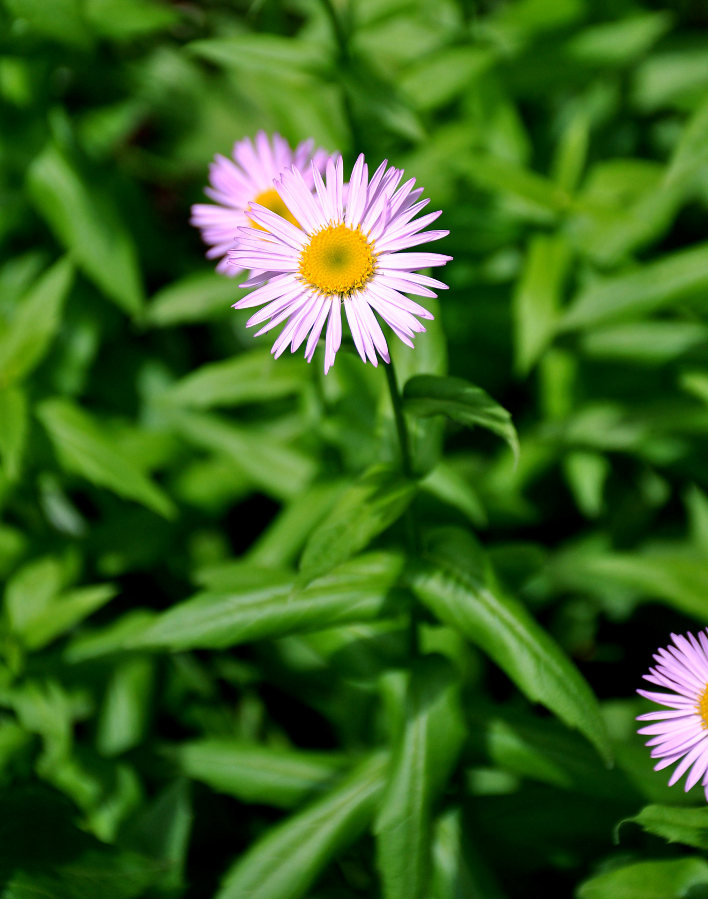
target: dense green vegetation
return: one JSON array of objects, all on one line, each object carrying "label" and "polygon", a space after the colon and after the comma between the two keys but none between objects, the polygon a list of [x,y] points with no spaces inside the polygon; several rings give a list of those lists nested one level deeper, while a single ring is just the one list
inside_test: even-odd
[{"label": "dense green vegetation", "polygon": [[[2,899],[176,897],[227,899],[511,899],[555,892],[581,899],[663,898],[708,895],[708,813],[702,789],[667,788],[668,771],[655,773],[633,718],[649,706],[633,692],[669,632],[698,631],[708,619],[708,11],[700,0],[665,3],[624,0],[323,0],[168,2],[157,0],[0,0],[0,576],[4,582],[0,643],[0,887]],[[200,201],[210,159],[260,128],[343,152],[347,168],[362,150],[374,167],[385,157],[418,180],[451,234],[431,249],[452,255],[433,323],[411,351],[396,341],[394,359],[412,446],[413,476],[403,470],[386,378],[345,346],[325,379],[321,353],[271,359],[269,337],[255,339],[231,304],[245,292],[215,272],[189,219],[190,204]]]}]

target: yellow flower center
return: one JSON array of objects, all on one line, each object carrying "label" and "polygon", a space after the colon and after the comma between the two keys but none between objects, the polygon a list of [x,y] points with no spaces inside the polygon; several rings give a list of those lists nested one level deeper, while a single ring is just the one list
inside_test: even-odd
[{"label": "yellow flower center", "polygon": [[[270,188],[257,195],[254,199],[255,202],[265,207],[288,221],[298,227],[299,223],[292,214],[278,193],[274,188]],[[261,230],[266,230],[264,227],[251,219],[250,220],[252,227]]]},{"label": "yellow flower center", "polygon": [[696,707],[701,717],[703,729],[708,729],[708,683],[705,688],[699,699],[698,703]]},{"label": "yellow flower center", "polygon": [[373,244],[369,242],[360,229],[353,229],[344,224],[328,226],[313,235],[301,253],[299,271],[303,280],[316,290],[325,295],[350,295],[364,286],[374,274],[376,261]]}]

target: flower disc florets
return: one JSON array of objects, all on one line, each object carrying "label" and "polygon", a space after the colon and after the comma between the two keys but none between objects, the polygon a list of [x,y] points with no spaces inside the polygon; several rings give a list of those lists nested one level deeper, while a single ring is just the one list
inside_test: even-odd
[{"label": "flower disc florets", "polygon": [[238,308],[263,307],[247,321],[248,326],[263,324],[256,336],[284,323],[272,351],[277,358],[289,345],[293,353],[307,337],[305,356],[309,363],[326,322],[324,372],[329,371],[341,343],[343,307],[356,349],[363,360],[377,366],[379,357],[389,362],[388,347],[377,314],[408,347],[415,334],[426,330],[418,319],[431,319],[433,315],[406,294],[435,298],[433,288],[444,289],[447,285],[417,271],[423,268],[444,265],[451,257],[436,253],[400,251],[447,236],[447,230],[423,230],[440,216],[440,211],[415,218],[429,201],[419,199],[423,189],[414,188],[414,178],[400,185],[403,172],[383,162],[370,179],[363,154],[356,161],[345,195],[342,156],[333,156],[326,164],[326,180],[312,167],[313,194],[297,169],[287,171],[273,184],[297,224],[277,216],[262,206],[252,204],[248,216],[259,228],[240,228],[237,248],[229,254],[235,265],[263,271],[263,276],[242,286],[258,288],[234,306]]}]

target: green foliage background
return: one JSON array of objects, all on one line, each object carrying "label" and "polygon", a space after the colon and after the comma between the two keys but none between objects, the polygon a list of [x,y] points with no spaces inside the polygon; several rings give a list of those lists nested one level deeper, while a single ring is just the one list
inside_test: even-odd
[{"label": "green foliage background", "polygon": [[[396,0],[168,3],[157,0],[0,0],[0,574],[5,582],[0,635],[0,886],[2,899],[163,896],[226,899],[496,899],[556,893],[586,899],[665,899],[708,892],[708,814],[700,787],[687,796],[655,772],[635,728],[639,679],[670,632],[705,626],[708,615],[708,10],[703,2]],[[412,352],[397,344],[394,355],[411,440],[413,471],[402,471],[386,378],[344,347],[327,379],[299,355],[272,361],[267,338],[255,342],[231,304],[243,293],[213,270],[188,219],[213,155],[261,128],[342,151],[348,165],[361,150],[375,166],[384,156],[419,180],[451,234],[438,248],[453,255],[434,322]]]}]

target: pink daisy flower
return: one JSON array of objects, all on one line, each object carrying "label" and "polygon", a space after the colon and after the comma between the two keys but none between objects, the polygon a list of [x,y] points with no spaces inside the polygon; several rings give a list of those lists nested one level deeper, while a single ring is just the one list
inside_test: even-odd
[{"label": "pink daisy flower", "polygon": [[653,656],[657,663],[643,679],[672,692],[636,691],[642,696],[667,708],[638,716],[638,720],[650,720],[658,722],[641,728],[638,733],[651,736],[646,745],[652,747],[651,756],[659,759],[654,770],[660,770],[678,762],[669,781],[670,787],[687,772],[685,787],[686,792],[701,780],[708,801],[708,632],[701,631],[697,638],[690,633],[685,636],[671,634],[673,643],[666,649],[661,649]]},{"label": "pink daisy flower", "polygon": [[311,162],[315,170],[323,171],[328,155],[322,148],[313,152],[314,140],[302,141],[293,152],[287,141],[279,134],[274,134],[271,141],[264,131],[260,131],[253,142],[250,138],[235,142],[232,153],[233,161],[217,154],[210,165],[209,176],[210,185],[204,191],[215,203],[193,204],[190,223],[201,229],[203,241],[210,245],[206,258],[218,258],[217,271],[233,277],[242,271],[228,260],[228,252],[235,247],[238,228],[249,224],[247,209],[252,201],[291,221],[295,221],[273,186],[273,179],[287,168],[294,167],[300,171],[309,187],[313,189]]},{"label": "pink daisy flower", "polygon": [[415,219],[429,201],[419,199],[423,189],[414,187],[415,178],[400,185],[403,171],[382,163],[370,179],[363,154],[358,157],[345,192],[342,158],[338,154],[326,162],[326,184],[314,164],[311,168],[316,193],[311,192],[303,174],[294,167],[275,180],[275,188],[292,215],[287,221],[258,203],[252,205],[248,215],[256,227],[240,227],[238,245],[229,255],[236,265],[269,273],[244,284],[258,288],[233,306],[238,309],[264,306],[246,322],[248,326],[262,325],[256,336],[285,323],[271,350],[277,359],[288,345],[294,353],[307,337],[305,357],[310,362],[326,321],[324,373],[332,366],[341,342],[343,307],[356,349],[364,362],[378,363],[378,356],[389,363],[388,347],[377,314],[408,347],[416,333],[426,330],[419,319],[432,319],[432,314],[405,294],[435,298],[433,289],[447,286],[417,270],[444,264],[452,258],[438,253],[400,251],[447,236],[448,230],[423,230],[442,214],[436,211]]}]

